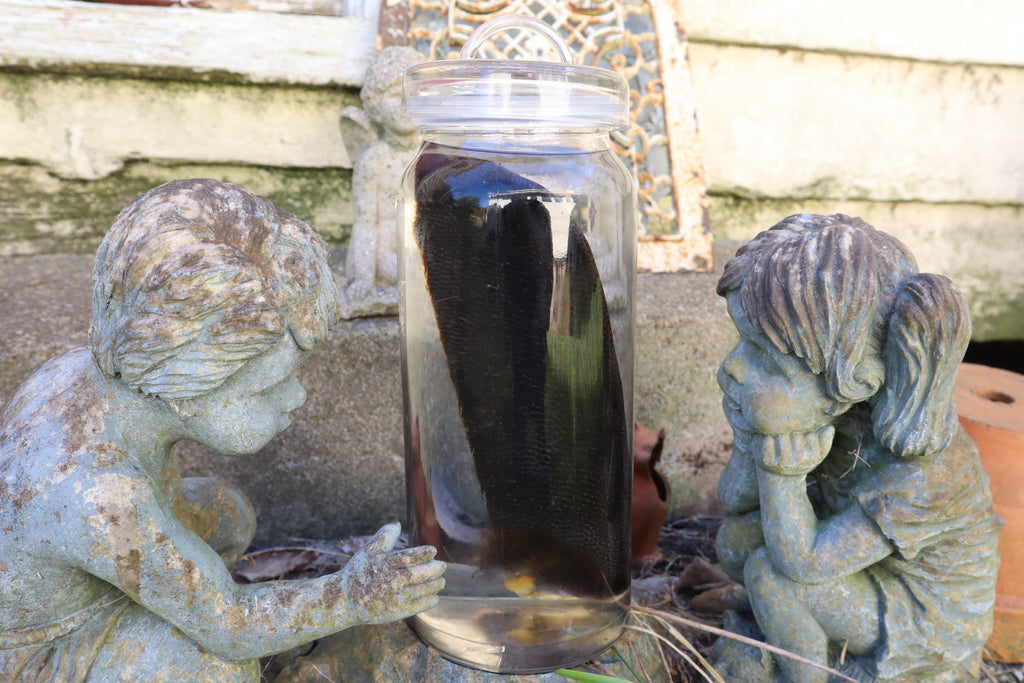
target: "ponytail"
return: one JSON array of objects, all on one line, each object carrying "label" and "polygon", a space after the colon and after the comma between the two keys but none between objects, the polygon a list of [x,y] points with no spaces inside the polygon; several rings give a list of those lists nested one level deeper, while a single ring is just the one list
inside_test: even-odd
[{"label": "ponytail", "polygon": [[876,436],[885,447],[900,456],[919,456],[937,452],[947,447],[957,427],[957,415],[953,396],[956,372],[970,339],[971,321],[965,300],[948,277],[925,273],[911,276],[904,281],[894,300],[887,322],[887,335],[882,352],[886,380],[873,406],[872,418]]}]

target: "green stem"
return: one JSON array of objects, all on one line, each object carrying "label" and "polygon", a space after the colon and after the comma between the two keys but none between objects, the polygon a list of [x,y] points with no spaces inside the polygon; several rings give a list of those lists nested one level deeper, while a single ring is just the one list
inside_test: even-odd
[{"label": "green stem", "polygon": [[580,683],[633,683],[625,679],[619,678],[592,673],[575,671],[564,669],[559,669],[553,672]]}]

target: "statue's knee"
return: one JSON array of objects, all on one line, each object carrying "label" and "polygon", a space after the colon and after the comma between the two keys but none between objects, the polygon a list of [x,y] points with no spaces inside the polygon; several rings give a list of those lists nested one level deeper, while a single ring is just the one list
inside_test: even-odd
[{"label": "statue's knee", "polygon": [[202,538],[230,563],[247,549],[255,533],[256,525],[256,513],[246,495],[239,489],[217,478],[196,477],[182,479],[184,517],[183,522],[194,532]]},{"label": "statue's knee", "polygon": [[769,602],[781,595],[786,595],[789,590],[791,582],[785,576],[778,572],[771,560],[765,547],[761,547],[749,555],[744,567],[744,584],[752,601]]},{"label": "statue's knee", "polygon": [[172,625],[140,605],[134,604],[123,611],[115,626],[106,636],[89,671],[86,683],[105,683],[109,681],[136,681],[169,680],[168,674],[181,683],[254,683],[259,680],[259,660],[230,661],[210,654]]},{"label": "statue's knee", "polygon": [[716,540],[716,550],[721,567],[730,578],[740,582],[744,581],[744,567],[751,553],[765,544],[761,528],[759,515],[748,515],[726,518],[718,532]]}]

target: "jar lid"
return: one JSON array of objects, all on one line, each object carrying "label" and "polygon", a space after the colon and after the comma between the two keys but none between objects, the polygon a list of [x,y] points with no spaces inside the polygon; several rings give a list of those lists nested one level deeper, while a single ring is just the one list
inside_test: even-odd
[{"label": "jar lid", "polygon": [[[629,92],[625,78],[614,71],[597,67],[573,65],[571,52],[555,31],[542,21],[529,17],[509,15],[493,19],[482,25],[470,36],[457,59],[417,64],[406,70],[403,91],[403,113],[424,129],[462,128],[491,130],[528,128],[549,130],[606,131],[626,128],[629,124]],[[526,28],[537,32],[550,40],[563,62],[483,59],[470,58],[483,42],[493,34],[508,28]]]}]

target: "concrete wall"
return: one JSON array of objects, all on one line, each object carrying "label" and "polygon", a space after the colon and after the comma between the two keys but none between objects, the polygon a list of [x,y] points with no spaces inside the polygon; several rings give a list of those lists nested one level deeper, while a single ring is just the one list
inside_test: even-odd
[{"label": "concrete wall", "polygon": [[915,0],[816,3],[803,0],[681,0],[681,16],[688,33],[711,206],[712,231],[717,239],[745,240],[791,213],[836,211],[856,215],[902,239],[914,251],[923,270],[951,275],[972,304],[976,340],[1024,339],[1024,42],[1018,34],[1024,23],[1024,5],[1015,1],[938,3]]}]

